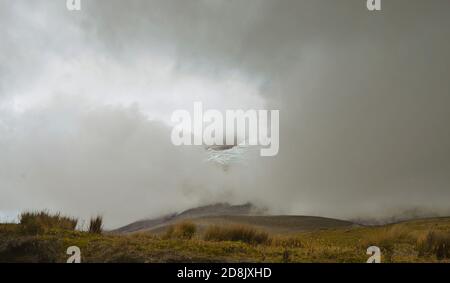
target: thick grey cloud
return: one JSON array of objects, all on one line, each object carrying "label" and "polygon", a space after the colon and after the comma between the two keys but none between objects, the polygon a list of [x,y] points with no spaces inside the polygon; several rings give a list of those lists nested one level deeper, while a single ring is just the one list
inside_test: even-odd
[{"label": "thick grey cloud", "polygon": [[[221,1],[217,0],[155,1],[83,1],[83,11],[76,13],[66,12],[65,5],[54,1],[0,1],[0,157],[0,211],[15,211],[27,208],[52,208],[84,217],[102,212],[112,227],[136,219],[214,201],[253,202],[267,206],[276,212],[316,214],[339,217],[382,216],[394,211],[416,207],[432,208],[439,213],[448,213],[450,195],[450,135],[448,129],[450,97],[450,28],[450,3],[446,1],[383,1],[383,11],[373,13],[366,10],[363,0],[331,1],[320,0],[294,1]],[[280,154],[273,158],[252,157],[246,164],[236,165],[226,172],[204,162],[202,150],[172,147],[169,140],[168,118],[175,108],[191,108],[194,100],[203,100],[208,108],[261,108],[280,109]]]}]

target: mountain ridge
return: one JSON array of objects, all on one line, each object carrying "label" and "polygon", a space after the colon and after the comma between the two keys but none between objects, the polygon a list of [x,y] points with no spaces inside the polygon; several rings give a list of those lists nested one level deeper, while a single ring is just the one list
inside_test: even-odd
[{"label": "mountain ridge", "polygon": [[168,214],[157,218],[140,220],[129,224],[112,231],[112,233],[125,234],[140,232],[164,233],[171,225],[181,221],[188,220],[196,224],[199,230],[205,230],[208,226],[219,225],[225,226],[234,225],[245,225],[250,226],[273,233],[289,233],[334,228],[350,227],[359,225],[353,222],[338,219],[314,216],[294,215],[268,215],[266,209],[258,208],[251,203],[247,203],[239,205],[231,205],[227,203],[218,203],[210,205],[202,206],[185,210],[181,212]]},{"label": "mountain ridge", "polygon": [[150,230],[153,228],[181,220],[212,216],[217,216],[248,215],[261,215],[265,214],[266,210],[255,206],[252,203],[248,202],[240,205],[232,205],[228,203],[218,203],[192,208],[179,212],[170,213],[156,218],[139,220],[111,231],[114,233],[131,233],[141,231]]}]

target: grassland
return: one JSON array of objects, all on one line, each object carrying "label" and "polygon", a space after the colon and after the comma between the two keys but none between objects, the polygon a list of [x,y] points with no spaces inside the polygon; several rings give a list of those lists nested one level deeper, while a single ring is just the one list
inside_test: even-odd
[{"label": "grassland", "polygon": [[[345,228],[355,226],[352,222],[322,217],[304,216],[289,216],[285,215],[275,216],[231,215],[223,215],[221,216],[210,216],[190,218],[188,220],[196,225],[198,231],[202,232],[208,229],[209,226],[219,225],[223,227],[236,226],[250,226],[256,229],[266,231],[273,235],[292,235],[301,232],[324,229],[335,228]],[[142,231],[150,232],[156,234],[163,233],[175,223],[180,221],[170,221]]]},{"label": "grassland", "polygon": [[[193,223],[175,224],[171,232],[163,234],[139,233],[128,235],[117,235],[105,233],[93,233],[78,231],[66,225],[55,225],[53,221],[45,221],[45,229],[29,229],[31,219],[27,218],[27,227],[22,224],[0,224],[0,262],[63,262],[67,261],[66,249],[70,246],[78,246],[81,250],[83,262],[357,262],[362,263],[367,260],[366,249],[373,244],[381,248],[383,262],[450,262],[450,218],[436,218],[410,221],[385,226],[367,227],[350,227],[326,229],[283,235],[272,235],[249,226],[212,227],[208,230],[199,232]],[[66,222],[71,219],[61,217],[61,221]]]}]

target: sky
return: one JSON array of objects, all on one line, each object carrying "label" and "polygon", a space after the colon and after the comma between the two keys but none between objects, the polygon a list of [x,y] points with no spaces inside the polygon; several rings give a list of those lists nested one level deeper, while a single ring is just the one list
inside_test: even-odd
[{"label": "sky", "polygon": [[[23,210],[47,209],[86,219],[101,213],[110,229],[139,219],[218,202],[242,203],[249,202],[269,209],[272,213],[317,215],[340,218],[384,217],[409,209],[418,208],[444,215],[450,215],[450,110],[450,2],[446,0],[408,0],[382,1],[382,11],[369,12],[364,0],[244,0],[82,0],[82,11],[68,12],[64,1],[36,0],[0,0],[0,217],[9,219]],[[273,157],[248,156],[246,161],[224,169],[205,161],[205,151],[197,147],[174,147],[170,141],[171,115],[177,109],[192,110],[194,101],[201,101],[206,109],[275,109],[280,111],[280,152]]]}]

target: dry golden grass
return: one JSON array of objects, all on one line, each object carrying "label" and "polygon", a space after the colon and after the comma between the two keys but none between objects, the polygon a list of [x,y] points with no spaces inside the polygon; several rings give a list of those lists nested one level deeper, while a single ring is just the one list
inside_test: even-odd
[{"label": "dry golden grass", "polygon": [[182,221],[182,222],[169,226],[166,232],[163,236],[163,238],[168,239],[172,238],[181,239],[189,239],[193,238],[197,230],[197,228],[195,224],[189,221]]},{"label": "dry golden grass", "polygon": [[[65,218],[58,215],[36,213],[31,215],[25,213],[21,224],[0,224],[0,262],[65,262],[67,247],[75,245],[83,251],[83,262],[354,262],[365,263],[368,257],[366,251],[369,246],[376,245],[382,250],[382,262],[449,262],[450,218],[441,218],[417,220],[384,226],[339,228],[272,236],[251,226],[223,226],[198,232],[196,225],[187,221],[173,225],[170,235],[143,233],[128,235],[119,235],[110,233],[96,234],[74,230],[74,222],[70,225],[65,224]],[[35,223],[46,232],[36,234],[35,229],[29,229],[31,223]],[[26,234],[27,230],[32,232]]]},{"label": "dry golden grass", "polygon": [[204,238],[207,241],[239,241],[250,244],[263,244],[268,243],[270,239],[268,233],[263,231],[260,231],[250,226],[238,225],[234,226],[225,227],[215,226],[211,226],[205,231]]},{"label": "dry golden grass", "polygon": [[25,212],[20,215],[20,227],[23,232],[29,234],[40,234],[45,233],[53,229],[72,230],[72,232],[76,228],[78,221],[76,218],[62,216],[58,213],[52,214],[46,211],[42,211],[38,212]]},{"label": "dry golden grass", "polygon": [[102,216],[97,216],[95,217],[90,219],[89,229],[89,233],[97,234],[101,234],[103,230],[103,220]]},{"label": "dry golden grass", "polygon": [[419,256],[433,255],[439,260],[446,259],[450,259],[450,232],[448,231],[445,232],[441,231],[430,231],[425,234],[421,236],[417,239],[417,245],[416,247],[419,253]]},{"label": "dry golden grass", "polygon": [[384,246],[389,243],[393,242],[397,242],[408,241],[412,239],[413,235],[411,229],[401,224],[392,225],[375,230],[370,234],[365,237],[362,242],[362,246]]},{"label": "dry golden grass", "polygon": [[272,246],[288,248],[301,248],[305,246],[305,244],[299,237],[293,236],[282,236],[278,235],[270,238],[270,242]]}]

